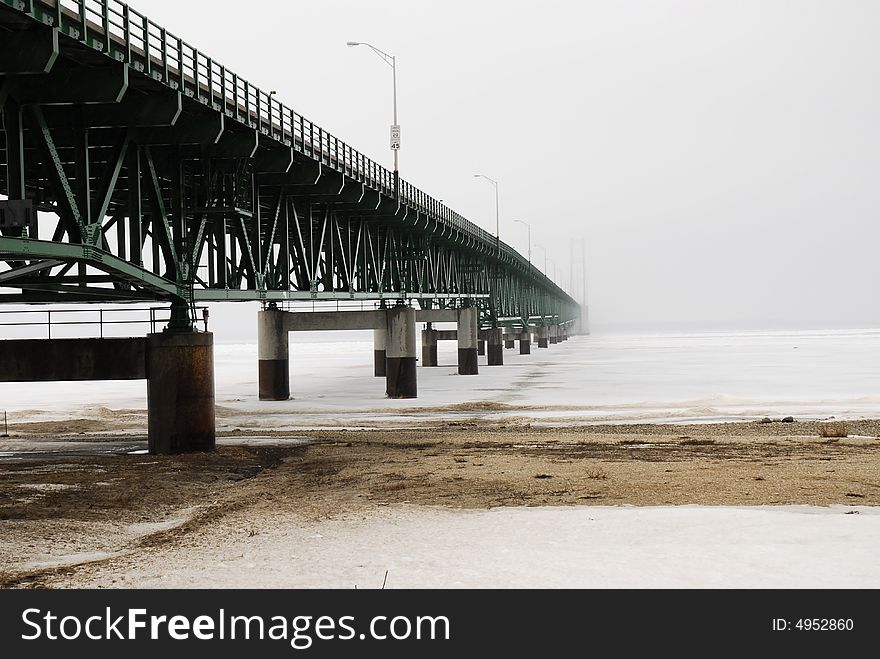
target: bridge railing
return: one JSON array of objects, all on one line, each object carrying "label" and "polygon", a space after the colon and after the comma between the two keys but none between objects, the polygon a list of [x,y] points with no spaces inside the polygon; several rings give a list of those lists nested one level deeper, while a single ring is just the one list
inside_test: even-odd
[{"label": "bridge railing", "polygon": [[[0,333],[5,338],[11,338],[8,334],[23,331],[32,339],[34,332],[28,331],[32,328],[50,339],[72,334],[80,336],[90,332],[96,334],[99,339],[108,336],[120,336],[120,330],[134,326],[138,328],[138,332],[147,327],[152,334],[161,331],[171,319],[171,310],[167,307],[151,307],[147,308],[135,307],[114,308],[66,309],[49,308],[36,310],[26,309],[0,311]],[[195,307],[192,320],[197,328],[201,322],[207,332],[207,317],[202,313],[207,307]]]},{"label": "bridge railing", "polygon": [[[273,92],[265,92],[119,0],[0,0],[4,4],[28,13],[42,22],[58,26],[68,35],[224,114],[295,150],[389,196],[393,196],[396,187],[393,173],[340,140],[279,101]],[[500,256],[524,269],[530,264],[517,251],[498,241],[494,236],[411,184],[399,181],[400,201],[480,243],[490,251],[500,246]],[[532,272],[547,288],[566,295],[555,283],[537,272]]]}]

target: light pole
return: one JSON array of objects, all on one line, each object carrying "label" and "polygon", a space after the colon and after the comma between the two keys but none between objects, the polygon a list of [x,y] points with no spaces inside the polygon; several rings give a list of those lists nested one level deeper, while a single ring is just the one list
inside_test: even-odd
[{"label": "light pole", "polygon": [[393,79],[393,124],[391,128],[391,148],[393,153],[394,163],[394,178],[395,196],[399,198],[399,153],[401,146],[401,135],[400,126],[398,120],[398,105],[396,57],[366,42],[359,42],[349,41],[346,46],[350,47],[365,46],[372,50],[387,64],[392,67]]},{"label": "light pole", "polygon": [[537,244],[536,243],[535,247],[541,249],[544,253],[544,272],[545,276],[548,276],[548,253],[546,248],[541,245]]},{"label": "light pole", "polygon": [[495,189],[496,221],[496,245],[498,253],[500,254],[500,203],[499,182],[483,174],[475,174],[473,178],[481,178],[487,181],[493,185]]},{"label": "light pole", "polygon": [[583,284],[582,297],[583,303],[581,310],[581,330],[583,334],[590,335],[589,322],[589,305],[588,298],[586,260],[586,240],[582,238],[581,245],[581,261]]},{"label": "light pole", "polygon": [[518,223],[522,224],[527,227],[528,233],[528,258],[530,269],[532,264],[532,251],[531,230],[531,226],[529,223],[522,220],[514,220],[514,223]]}]

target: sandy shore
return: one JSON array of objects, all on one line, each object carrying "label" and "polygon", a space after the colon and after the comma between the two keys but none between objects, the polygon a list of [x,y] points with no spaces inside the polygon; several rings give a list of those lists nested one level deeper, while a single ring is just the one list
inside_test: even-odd
[{"label": "sandy shore", "polygon": [[872,506],[880,505],[880,421],[851,422],[851,438],[837,440],[819,439],[816,424],[627,425],[532,428],[526,423],[487,424],[464,420],[413,430],[259,432],[229,431],[216,454],[166,458],[128,454],[142,446],[137,435],[101,434],[98,426],[87,437],[45,424],[15,428],[17,437],[0,441],[0,584],[9,587],[63,587],[132,585],[132,575],[152,560],[168,561],[197,546],[201,561],[221,560],[236,543],[332,520],[373,519],[392,509],[486,509],[550,506],[757,506],[761,505]]}]

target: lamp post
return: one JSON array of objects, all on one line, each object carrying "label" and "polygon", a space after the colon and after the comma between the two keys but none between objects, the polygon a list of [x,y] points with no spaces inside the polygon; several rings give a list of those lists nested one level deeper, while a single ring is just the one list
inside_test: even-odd
[{"label": "lamp post", "polygon": [[532,252],[531,229],[531,225],[527,222],[518,219],[513,222],[522,224],[527,227],[528,233],[528,258],[530,269],[532,264]]},{"label": "lamp post", "polygon": [[495,190],[496,222],[496,245],[498,253],[500,254],[500,203],[499,182],[483,174],[475,174],[473,178],[481,178],[487,181],[493,185]]},{"label": "lamp post", "polygon": [[545,276],[548,276],[548,256],[547,249],[541,245],[537,244],[536,243],[535,247],[541,249],[544,253],[544,272]]},{"label": "lamp post", "polygon": [[369,48],[374,52],[387,64],[392,68],[393,80],[393,124],[391,128],[391,147],[393,154],[394,180],[395,196],[399,198],[399,153],[401,146],[400,126],[398,120],[398,105],[396,57],[366,42],[359,42],[349,41],[346,46],[350,47],[365,46]]}]

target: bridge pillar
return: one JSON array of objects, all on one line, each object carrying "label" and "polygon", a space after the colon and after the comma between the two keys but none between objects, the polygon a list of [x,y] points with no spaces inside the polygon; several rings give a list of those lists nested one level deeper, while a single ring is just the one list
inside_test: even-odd
[{"label": "bridge pillar", "polygon": [[387,382],[387,397],[395,399],[408,399],[417,397],[417,364],[416,341],[416,310],[408,307],[396,307],[387,311],[387,342],[386,346]]},{"label": "bridge pillar", "polygon": [[166,332],[159,334],[152,334],[147,337],[146,358],[146,372],[148,383],[148,437],[150,454],[165,455],[209,451],[215,449],[215,409],[214,384],[213,334],[196,332]]},{"label": "bridge pillar", "polygon": [[478,337],[477,344],[477,352],[478,356],[486,356],[486,340]]},{"label": "bridge pillar", "polygon": [[387,365],[386,361],[387,355],[386,349],[388,333],[386,329],[376,329],[374,332],[374,373],[375,377],[386,377],[387,373]]},{"label": "bridge pillar", "polygon": [[259,390],[259,400],[274,401],[288,400],[290,396],[290,377],[288,332],[284,322],[284,313],[276,308],[271,307],[258,313]]},{"label": "bridge pillar", "polygon": [[478,356],[477,352],[478,334],[478,316],[477,309],[473,307],[466,307],[459,310],[458,325],[458,367],[460,375],[478,375]]},{"label": "bridge pillar", "polygon": [[515,339],[509,337],[512,335],[507,335],[505,339],[505,349],[514,349],[515,347]]},{"label": "bridge pillar", "polygon": [[559,343],[559,326],[554,324],[549,326],[548,328],[549,342],[551,345],[555,345]]},{"label": "bridge pillar", "polygon": [[422,333],[422,367],[438,367],[438,335],[436,329],[435,331],[430,324]]},{"label": "bridge pillar", "polygon": [[549,329],[546,325],[542,325],[537,327],[538,348],[543,349],[549,348]]},{"label": "bridge pillar", "polygon": [[488,331],[488,366],[503,366],[504,362],[504,351],[503,328],[497,328]]},{"label": "bridge pillar", "polygon": [[531,333],[527,328],[526,331],[522,332],[519,337],[520,349],[520,355],[531,355]]}]

